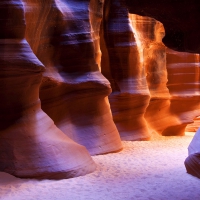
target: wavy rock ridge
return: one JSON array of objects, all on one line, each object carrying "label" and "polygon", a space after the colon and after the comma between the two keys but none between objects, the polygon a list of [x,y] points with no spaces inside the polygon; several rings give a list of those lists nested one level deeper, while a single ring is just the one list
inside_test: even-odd
[{"label": "wavy rock ridge", "polygon": [[163,135],[184,135],[185,127],[192,122],[195,117],[200,115],[199,108],[199,60],[199,54],[179,52],[171,50],[165,46],[162,42],[165,32],[163,25],[159,22],[152,18],[139,16],[138,15],[130,14],[130,16],[134,29],[135,34],[137,39],[137,43],[141,50],[140,56],[142,57],[142,61],[145,67],[147,80],[149,89],[151,95],[151,99],[145,113],[145,117],[151,130]]},{"label": "wavy rock ridge", "polygon": [[[199,70],[199,54],[175,51],[170,49],[163,44],[165,32],[163,25],[154,19],[133,14],[135,10],[134,5],[140,10],[137,0],[131,3],[127,0],[25,0],[12,0],[4,1],[0,2],[0,26],[3,30],[0,34],[0,61],[1,65],[0,78],[0,95],[1,99],[0,110],[0,170],[4,171],[19,177],[32,178],[48,178],[57,179],[74,177],[94,171],[95,165],[89,154],[93,155],[114,152],[122,149],[121,140],[145,140],[150,139],[153,132],[163,135],[183,135],[187,125],[200,115]],[[167,43],[170,47],[168,22],[163,18],[166,28]],[[151,14],[155,8],[148,6],[143,9]],[[184,50],[182,38],[180,38],[181,45],[178,49]],[[185,46],[197,49],[189,43]],[[173,23],[173,31],[177,31]],[[166,5],[164,0],[162,5]]]},{"label": "wavy rock ridge", "polygon": [[56,127],[51,119],[42,111],[39,96],[39,87],[41,83],[44,67],[40,61],[36,58],[24,37],[25,31],[24,9],[21,0],[7,0],[0,3],[0,10],[1,16],[0,27],[3,27],[4,32],[1,36],[0,41],[0,55],[1,67],[0,76],[1,86],[0,95],[1,99],[0,110],[0,170],[9,173],[18,177],[29,178],[48,178],[53,179],[68,178],[82,175],[94,171],[95,165],[85,148],[77,144],[66,136]]},{"label": "wavy rock ridge", "polygon": [[114,121],[120,133],[121,138],[124,140],[147,140],[150,136],[149,131],[144,116],[145,110],[148,105],[150,96],[146,80],[144,68],[140,62],[139,50],[134,36],[133,29],[129,20],[129,16],[127,8],[125,6],[125,1],[120,0],[114,1],[110,0],[105,6],[103,23],[102,28],[102,72],[111,83],[113,91],[109,98]]},{"label": "wavy rock ridge", "polygon": [[26,0],[26,15],[27,29],[26,36],[35,54],[47,68],[44,75],[40,89],[40,97],[42,105],[42,109],[52,118],[55,123],[65,134],[78,143],[85,146],[92,155],[112,152],[120,150],[122,147],[120,137],[111,115],[107,97],[111,93],[111,88],[109,83],[99,71],[100,56],[98,55],[99,49],[99,35],[98,37],[100,22],[96,24],[93,21],[99,17],[99,22],[101,19],[101,11],[102,3],[97,6],[97,1],[57,1],[36,1]]}]

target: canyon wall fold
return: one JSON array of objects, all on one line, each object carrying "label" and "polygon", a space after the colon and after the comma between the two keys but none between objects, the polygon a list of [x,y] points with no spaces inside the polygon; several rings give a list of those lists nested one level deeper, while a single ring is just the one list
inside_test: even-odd
[{"label": "canyon wall fold", "polygon": [[100,66],[99,32],[101,20],[103,1],[76,0],[74,1],[69,0],[65,1],[61,0],[48,0],[42,1],[24,0],[26,11],[26,18],[27,26],[26,37],[33,51],[46,68],[40,89],[40,97],[42,105],[42,109],[49,115],[59,129],[76,142],[86,147],[92,155],[112,152],[120,150],[122,147],[118,131],[113,121],[107,97],[111,91],[110,83],[106,79],[99,70]]},{"label": "canyon wall fold", "polygon": [[[199,41],[200,31],[194,18],[199,16],[199,4],[192,0],[194,5],[187,0],[183,2],[183,9],[177,9],[181,2],[173,2],[153,0],[154,4],[145,0],[138,1],[118,0],[1,0],[0,8],[0,69],[0,170],[22,178],[56,179],[69,178],[86,174],[95,170],[95,165],[89,153],[93,155],[116,152],[122,149],[121,140],[149,140],[154,133],[166,136],[173,135],[183,135],[185,131],[196,130],[199,125],[200,107],[200,55]],[[196,147],[199,143],[199,136],[194,137]],[[186,9],[190,9],[191,15],[182,14],[190,12]],[[187,164],[192,162],[189,157]]]},{"label": "canyon wall fold", "polygon": [[189,124],[193,122],[193,119],[200,115],[200,71],[199,54],[195,54],[184,52],[178,52],[173,50],[167,49],[167,62],[168,82],[167,86],[169,90],[171,97],[171,102],[170,111],[173,116],[176,116],[178,124],[171,128],[171,132],[176,135],[174,131],[184,134],[185,130],[185,127]]},{"label": "canyon wall fold", "polygon": [[200,108],[199,99],[199,55],[190,53],[179,52],[171,50],[165,46],[162,42],[165,32],[163,25],[159,22],[152,18],[139,16],[134,14],[129,14],[133,26],[137,44],[141,52],[140,55],[142,62],[145,67],[148,86],[151,95],[151,99],[145,113],[145,117],[151,130],[163,135],[183,135],[185,131],[185,127],[192,122],[194,118],[200,115],[199,108]]},{"label": "canyon wall fold", "polygon": [[39,96],[39,88],[41,83],[44,66],[33,53],[29,45],[24,37],[25,33],[25,29],[24,8],[20,0],[8,0],[0,2],[0,25],[1,29],[0,38],[0,96],[1,100],[0,109],[0,171],[6,172],[18,177],[25,178],[36,178],[41,179],[45,178],[54,179],[68,178],[83,175],[94,171],[96,167],[85,147],[78,145],[70,139],[56,127],[51,119],[42,111]]},{"label": "canyon wall fold", "polygon": [[112,89],[113,90],[109,98],[114,121],[119,131],[122,140],[145,140],[150,138],[150,134],[144,116],[145,111],[149,103],[150,96],[146,80],[144,68],[140,61],[139,50],[135,40],[132,26],[129,19],[128,11],[123,0],[111,0],[106,2],[104,9],[104,15],[101,34],[102,64],[102,72],[111,83]]},{"label": "canyon wall fold", "polygon": [[162,39],[165,35],[165,31],[163,25],[159,22],[152,18],[139,16],[134,14],[129,14],[130,19],[133,27],[136,38],[137,45],[140,50],[140,57],[141,63],[144,67],[149,90],[151,98],[145,113],[145,118],[151,131],[152,132],[156,132],[162,134],[165,129],[170,125],[169,120],[173,121],[172,117],[169,112],[170,102],[170,96],[169,91],[167,87],[167,81],[168,81],[166,65],[166,46],[162,43]]},{"label": "canyon wall fold", "polygon": [[199,17],[200,19],[200,4],[198,0],[171,1],[167,0],[154,0],[150,1],[146,0],[126,0],[126,4],[128,9],[130,13],[134,14],[138,14],[138,15],[151,17],[163,23],[164,27],[165,27],[166,35],[163,42],[167,47],[176,51],[196,53],[200,53],[200,42],[199,38],[200,34]]}]

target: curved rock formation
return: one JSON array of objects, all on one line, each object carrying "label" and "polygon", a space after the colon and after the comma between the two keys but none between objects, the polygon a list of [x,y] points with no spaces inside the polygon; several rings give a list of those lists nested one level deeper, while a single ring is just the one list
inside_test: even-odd
[{"label": "curved rock formation", "polygon": [[[174,133],[179,132],[184,134],[185,128],[187,124],[192,123],[194,118],[200,115],[200,81],[199,83],[200,77],[200,73],[199,66],[200,68],[199,58],[199,54],[195,54],[183,52],[178,52],[168,49],[167,50],[167,64],[168,78],[168,82],[167,86],[171,95],[171,102],[170,111],[172,115],[177,117],[177,125],[172,126],[171,133],[177,135]],[[164,133],[164,135],[168,135],[168,133]]]},{"label": "curved rock formation", "polygon": [[103,13],[104,1],[106,0],[90,0],[89,9],[89,15],[91,30],[91,34],[94,45],[95,60],[99,67],[100,72],[101,70],[101,57],[102,55],[100,47],[100,28],[103,17]]},{"label": "curved rock formation", "polygon": [[169,123],[166,123],[166,121],[169,121],[172,117],[169,112],[170,102],[170,96],[169,91],[167,87],[167,83],[168,79],[167,80],[166,57],[166,46],[162,43],[162,39],[165,35],[165,31],[163,25],[159,22],[152,18],[139,16],[134,14],[129,14],[136,38],[137,44],[140,51],[140,56],[143,64],[145,68],[147,82],[151,97],[150,101],[145,113],[145,118],[148,123],[148,125],[152,132],[156,132],[160,134],[168,127]]},{"label": "curved rock formation", "polygon": [[1,65],[0,76],[0,96],[1,100],[0,109],[0,170],[11,174],[18,177],[27,178],[46,178],[53,179],[68,178],[82,175],[94,171],[95,165],[85,148],[77,144],[70,139],[56,127],[51,119],[41,110],[41,106],[39,98],[39,87],[41,83],[44,67],[33,53],[28,43],[24,38],[25,30],[24,9],[21,0],[2,0],[0,3],[0,25],[1,29],[0,38],[0,61]]},{"label": "curved rock formation", "polygon": [[[196,132],[200,126],[200,116],[196,117],[195,117],[193,121],[195,122],[192,123],[187,125],[186,129],[185,130],[185,131],[190,132]],[[198,64],[199,62],[199,66],[200,68],[200,56],[198,55],[196,55],[196,60],[198,56],[199,58],[198,62],[197,60],[195,64],[196,64],[196,73],[195,71],[196,75],[200,73],[198,69]],[[198,77],[196,80],[198,84]]]},{"label": "curved rock formation", "polygon": [[196,132],[200,126],[200,116],[197,117],[193,119],[195,120],[193,120],[194,122],[190,124],[188,124],[185,130],[187,132]]},{"label": "curved rock formation", "polygon": [[[112,118],[107,98],[111,91],[110,84],[100,72],[98,67],[99,63],[98,31],[101,17],[98,15],[97,11],[101,14],[101,8],[103,4],[96,0],[90,2],[89,0],[47,0],[43,1],[37,0],[25,0],[27,28],[26,37],[33,51],[46,68],[40,89],[40,96],[42,104],[42,108],[51,118],[55,123],[65,134],[78,143],[85,146],[92,155],[112,152],[120,150],[122,147],[120,137]],[[99,17],[97,25],[93,21]]]},{"label": "curved rock formation", "polygon": [[[152,18],[130,14],[130,16],[136,37],[137,44],[141,51],[140,56],[143,61],[147,75],[147,81],[151,96],[151,100],[145,114],[145,118],[152,130],[163,135],[183,135],[186,125],[192,122],[193,118],[199,115],[200,104],[198,103],[199,95],[199,55],[197,54],[176,52],[169,49],[167,51],[167,59],[166,56],[166,47],[162,44],[162,39],[165,33],[163,25],[159,22]],[[180,104],[184,104],[184,107]]]},{"label": "curved rock formation", "polygon": [[[166,31],[166,35],[163,41],[166,46],[174,50],[196,53],[200,53],[200,28],[198,20],[200,16],[200,5],[198,0],[188,0],[182,1],[154,0],[150,1],[146,0],[126,0],[127,5],[130,13],[138,14],[155,18],[163,23]],[[185,127],[195,116],[199,115],[199,71],[198,73],[199,65],[196,60],[197,56],[177,52],[169,51],[167,54],[167,60],[168,66],[167,66],[169,77],[169,90],[172,97],[170,109],[171,113],[177,117],[177,123],[181,124],[176,127],[172,127],[175,131],[167,130],[168,133],[183,132]],[[195,154],[188,157],[185,163],[188,172],[200,178],[199,155]],[[200,138],[194,138],[194,140],[199,142]],[[193,169],[190,168],[191,165]]]},{"label": "curved rock formation", "polygon": [[150,0],[125,0],[130,13],[136,14],[144,16],[148,16],[154,18],[159,21],[162,22],[165,28],[166,34],[165,38],[162,40],[167,47],[177,51],[183,51],[195,53],[200,53],[200,42],[199,38],[200,34],[200,28],[199,24],[200,12],[199,13],[200,7],[199,0],[186,0],[182,1],[156,0],[148,1]]},{"label": "curved rock formation", "polygon": [[200,179],[200,153],[195,153],[190,155],[186,158],[186,159],[184,163],[186,168],[187,172],[188,173],[194,176],[195,176]]},{"label": "curved rock formation", "polygon": [[113,91],[109,98],[114,121],[120,133],[122,140],[147,140],[150,136],[146,122],[144,118],[144,114],[149,102],[149,92],[146,80],[144,68],[140,61],[139,50],[136,43],[132,27],[129,19],[129,15],[124,0],[109,0],[111,1],[106,1],[104,9],[104,17],[102,27],[101,39],[102,59],[102,72],[111,83]]}]

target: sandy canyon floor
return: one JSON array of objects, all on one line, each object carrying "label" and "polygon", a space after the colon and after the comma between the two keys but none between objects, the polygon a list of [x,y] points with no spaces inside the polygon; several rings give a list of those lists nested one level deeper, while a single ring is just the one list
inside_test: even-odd
[{"label": "sandy canyon floor", "polygon": [[3,200],[200,200],[200,180],[186,173],[184,165],[184,161],[187,156],[187,148],[193,136],[192,134],[186,134],[186,136],[178,137],[156,137],[151,141],[129,142],[123,142],[124,148],[121,152],[113,154],[102,155],[93,157],[97,165],[97,169],[95,172],[85,176],[69,179],[57,181],[49,180],[44,180],[40,181],[31,179],[20,179],[0,171],[0,199]]}]

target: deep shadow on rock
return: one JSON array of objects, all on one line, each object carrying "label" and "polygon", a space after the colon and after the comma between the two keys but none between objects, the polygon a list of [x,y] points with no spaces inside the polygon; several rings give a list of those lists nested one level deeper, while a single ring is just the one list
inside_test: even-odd
[{"label": "deep shadow on rock", "polygon": [[199,178],[200,178],[200,130],[199,128],[195,135],[188,148],[189,155],[186,159],[185,162],[185,166],[188,173]]},{"label": "deep shadow on rock", "polygon": [[184,164],[185,164],[185,165],[187,172],[188,173],[199,178],[200,178],[200,153],[194,153],[196,154],[192,154],[187,157]]}]

